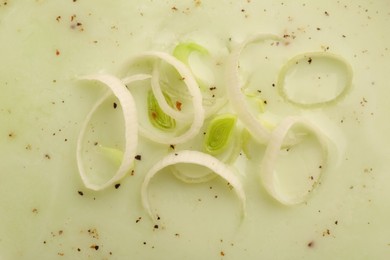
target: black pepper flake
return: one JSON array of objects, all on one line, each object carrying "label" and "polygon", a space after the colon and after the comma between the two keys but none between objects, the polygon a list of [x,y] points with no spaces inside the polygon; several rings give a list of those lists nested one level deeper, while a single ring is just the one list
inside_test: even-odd
[{"label": "black pepper flake", "polygon": [[312,241],[308,243],[307,246],[311,248],[314,246],[314,241]]},{"label": "black pepper flake", "polygon": [[326,11],[323,13],[327,16],[329,16],[329,13]]},{"label": "black pepper flake", "polygon": [[136,221],[136,223],[140,222],[142,218],[143,217],[139,217]]},{"label": "black pepper flake", "polygon": [[78,193],[81,197],[82,196],[85,194],[81,191],[78,191]]},{"label": "black pepper flake", "polygon": [[117,103],[115,101],[113,104],[113,108],[116,109],[117,107]]},{"label": "black pepper flake", "polygon": [[336,225],[338,225],[338,220],[337,220],[333,223]]},{"label": "black pepper flake", "polygon": [[142,243],[145,245],[148,243],[144,242]]},{"label": "black pepper flake", "polygon": [[50,160],[51,158],[49,154],[45,154],[45,158]]},{"label": "black pepper flake", "polygon": [[141,161],[141,155],[137,155],[136,154],[135,159]]},{"label": "black pepper flake", "polygon": [[175,145],[171,144],[170,147],[171,149],[175,149]]},{"label": "black pepper flake", "polygon": [[312,62],[312,58],[310,56],[308,59],[308,63],[311,64]]},{"label": "black pepper flake", "polygon": [[96,250],[100,249],[99,248],[99,246],[94,244],[89,247]]},{"label": "black pepper flake", "polygon": [[116,188],[114,189],[118,189],[119,188],[121,184],[119,183],[117,185],[116,183],[114,187]]},{"label": "black pepper flake", "polygon": [[154,229],[158,229],[160,227],[157,225],[158,224],[154,225]]},{"label": "black pepper flake", "polygon": [[79,248],[77,248],[77,251],[80,252],[82,250]]}]

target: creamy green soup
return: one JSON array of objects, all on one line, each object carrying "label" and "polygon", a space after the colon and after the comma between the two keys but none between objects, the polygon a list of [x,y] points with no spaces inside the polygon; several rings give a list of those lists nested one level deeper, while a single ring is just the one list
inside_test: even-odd
[{"label": "creamy green soup", "polygon": [[[390,126],[388,116],[390,45],[390,6],[388,1],[208,1],[204,0],[186,1],[93,1],[80,0],[54,1],[38,0],[24,1],[0,0],[0,259],[283,259],[388,259],[390,255],[390,236],[388,220],[390,216],[389,134]],[[194,42],[206,48],[223,64],[233,48],[250,37],[263,33],[271,33],[284,38],[283,44],[252,44],[241,53],[240,76],[248,82],[247,89],[261,95],[266,120],[270,128],[286,116],[303,116],[309,119],[328,135],[336,148],[331,149],[318,186],[311,190],[312,178],[317,178],[319,173],[307,171],[321,160],[318,144],[313,140],[306,142],[290,153],[282,149],[277,169],[280,186],[286,194],[298,194],[310,189],[311,195],[304,203],[291,206],[283,205],[269,195],[259,179],[259,164],[266,148],[249,137],[235,164],[246,198],[245,218],[241,215],[240,201],[224,179],[217,177],[204,183],[190,184],[181,181],[165,169],[153,178],[148,188],[150,203],[160,217],[158,224],[151,219],[141,204],[141,185],[148,170],[171,150],[170,145],[158,145],[140,136],[135,168],[115,184],[101,191],[87,189],[80,177],[76,159],[77,139],[84,120],[95,103],[108,89],[102,85],[80,82],[77,77],[103,72],[123,78],[126,61],[147,50],[171,53],[180,42]],[[352,71],[351,88],[336,102],[317,107],[303,107],[290,102],[279,93],[278,81],[282,67],[296,56],[309,52],[331,53],[342,58]],[[289,98],[305,103],[326,101],[341,94],[347,78],[344,65],[333,61],[318,60],[307,56],[302,64],[293,64],[285,76],[285,92]],[[121,108],[113,109],[114,98],[110,98],[96,111],[85,139],[93,150],[95,142],[123,150],[123,119],[119,112]],[[104,164],[104,156],[91,158],[86,163],[93,173],[106,174],[115,170],[115,164]],[[228,102],[221,111],[234,111]],[[217,71],[217,77],[224,77],[223,71]],[[147,101],[139,98],[140,106]]]}]

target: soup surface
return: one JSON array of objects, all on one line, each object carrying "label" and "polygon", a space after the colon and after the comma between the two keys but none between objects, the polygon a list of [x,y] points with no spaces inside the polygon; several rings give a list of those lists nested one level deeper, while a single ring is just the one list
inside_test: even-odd
[{"label": "soup surface", "polygon": [[[390,203],[390,148],[389,92],[390,40],[390,1],[349,1],[345,0],[315,1],[209,1],[205,0],[167,1],[140,0],[94,1],[76,0],[56,1],[38,0],[24,1],[0,0],[0,259],[318,259],[388,259],[390,255]],[[279,35],[283,40],[278,43],[270,41],[249,45],[242,52],[240,60],[240,76],[247,84],[248,93],[260,93],[264,117],[271,128],[286,116],[304,116],[326,133],[333,144],[319,184],[305,202],[294,206],[284,206],[269,195],[259,179],[259,166],[266,147],[249,137],[235,164],[246,198],[246,215],[242,219],[239,199],[222,178],[215,178],[207,182],[194,184],[184,183],[164,169],[154,177],[148,188],[150,203],[161,219],[156,225],[141,205],[141,185],[147,171],[170,151],[170,145],[158,145],[140,136],[135,168],[117,183],[101,191],[87,189],[80,178],[76,157],[77,139],[85,118],[95,103],[108,90],[104,85],[78,81],[79,76],[106,72],[120,78],[124,76],[125,62],[144,51],[159,51],[169,53],[181,42],[194,42],[207,49],[212,58],[224,65],[231,51],[246,39],[264,33]],[[311,190],[312,179],[318,177],[317,165],[321,162],[320,147],[315,139],[309,139],[290,151],[282,150],[276,168],[280,189],[290,197]],[[87,130],[85,138],[86,149],[93,149],[95,143],[123,149],[124,133],[121,108],[111,109],[116,98],[110,98],[96,111]],[[91,173],[102,174],[115,171],[116,164],[104,162],[106,155],[96,154],[85,161]],[[192,68],[204,76],[211,74],[198,63],[203,58],[194,54]],[[319,56],[305,56],[298,62],[291,63],[281,82],[281,70],[294,57],[316,52]],[[133,92],[139,108],[147,104],[138,88]],[[351,66],[352,75],[351,88],[338,99],[348,83],[348,73],[344,66]],[[321,106],[302,106],[294,103],[319,103],[337,99]],[[221,70],[210,75],[228,81]],[[221,111],[235,112],[228,102]],[[329,53],[342,59],[341,63],[328,57]],[[139,122],[148,122],[146,113]]]}]

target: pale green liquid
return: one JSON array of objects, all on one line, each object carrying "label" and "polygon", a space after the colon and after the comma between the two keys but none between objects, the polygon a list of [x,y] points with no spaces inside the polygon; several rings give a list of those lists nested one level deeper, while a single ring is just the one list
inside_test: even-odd
[{"label": "pale green liquid", "polygon": [[[314,1],[306,2],[254,1],[230,2],[204,1],[198,6],[192,1],[93,1],[41,1],[9,1],[7,5],[0,5],[0,259],[297,259],[388,259],[390,255],[390,208],[389,125],[388,112],[390,108],[388,84],[390,80],[390,39],[388,32],[390,17],[388,1]],[[137,165],[134,176],[125,176],[118,190],[113,187],[101,192],[88,191],[80,180],[76,164],[76,140],[83,120],[93,104],[103,92],[103,88],[84,87],[73,79],[77,76],[102,71],[118,74],[125,60],[137,53],[147,50],[169,51],[180,41],[193,40],[223,55],[231,43],[243,41],[247,37],[261,32],[295,35],[290,45],[281,47],[276,52],[271,48],[248,50],[246,57],[259,54],[247,71],[256,66],[258,72],[252,78],[268,101],[267,110],[282,116],[300,114],[316,118],[332,131],[340,132],[346,148],[341,162],[325,173],[324,179],[307,204],[287,208],[272,200],[260,184],[256,172],[256,160],[240,163],[247,197],[247,217],[240,223],[240,208],[235,194],[218,178],[209,183],[194,185],[184,184],[168,174],[159,173],[150,188],[152,205],[159,210],[165,229],[155,229],[140,203],[140,188],[145,172],[167,149],[152,149],[145,145],[139,149],[143,159]],[[341,55],[351,63],[354,73],[352,91],[338,104],[308,112],[284,103],[273,87],[279,68],[289,58],[304,51],[320,51],[328,46],[330,51]],[[114,121],[120,126],[120,117],[108,120],[102,113],[99,127],[102,140],[121,147],[121,129],[113,130],[109,122]]]}]

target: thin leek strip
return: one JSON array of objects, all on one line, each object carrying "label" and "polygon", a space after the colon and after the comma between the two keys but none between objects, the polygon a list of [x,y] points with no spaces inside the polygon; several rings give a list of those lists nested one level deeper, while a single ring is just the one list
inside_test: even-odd
[{"label": "thin leek strip", "polygon": [[[102,96],[94,105],[84,121],[79,134],[77,142],[77,162],[79,173],[84,184],[87,188],[98,191],[106,188],[123,178],[128,171],[133,167],[133,162],[137,147],[138,142],[137,119],[136,107],[135,104],[134,99],[121,80],[111,75],[105,74],[98,74],[81,77],[81,80],[97,81],[106,85],[111,91]],[[86,173],[82,159],[82,144],[86,131],[88,125],[93,115],[103,102],[113,94],[117,97],[120,105],[121,106],[124,119],[125,135],[125,141],[123,159],[118,169],[111,179],[104,183],[100,184],[92,183]],[[129,79],[128,83],[144,79],[144,76],[135,75],[134,77]]]},{"label": "thin leek strip", "polygon": [[128,85],[129,85],[136,81],[140,81],[144,80],[149,79],[153,76],[149,74],[136,74],[134,75],[133,75],[126,77],[122,79],[123,84]]},{"label": "thin leek strip", "polygon": [[309,190],[302,195],[292,197],[285,194],[278,188],[278,183],[275,174],[275,169],[277,162],[277,158],[289,131],[294,125],[302,125],[309,131],[313,133],[319,142],[323,153],[324,162],[327,161],[328,151],[327,138],[318,128],[309,121],[301,117],[287,117],[282,121],[272,133],[270,139],[260,166],[260,178],[264,187],[271,197],[272,197],[279,202],[285,205],[295,205],[307,201],[312,192],[318,184],[324,170],[325,164],[320,170],[320,174],[310,190]]},{"label": "thin leek strip", "polygon": [[[189,128],[185,132],[180,135],[171,137],[160,133],[151,132],[140,125],[140,133],[147,138],[155,142],[163,144],[175,144],[184,143],[196,136],[199,132],[200,128],[202,127],[205,116],[205,112],[202,103],[202,96],[200,90],[196,81],[187,67],[180,61],[174,57],[164,52],[150,51],[137,56],[134,59],[156,58],[161,59],[175,68],[188,88],[193,107],[193,114],[191,114],[192,122]],[[158,100],[159,95],[154,92],[163,111],[177,120],[179,119],[169,113],[173,110],[164,98]],[[157,88],[156,90],[161,93],[163,98],[163,96],[161,88]],[[164,111],[163,107],[170,108]],[[186,115],[187,119],[190,115]]]},{"label": "thin leek strip", "polygon": [[[148,112],[149,120],[153,126],[161,130],[168,131],[173,130],[176,126],[176,120],[171,117],[163,112],[161,108],[158,104],[156,99],[152,91],[150,91],[149,90],[147,100],[148,98]],[[164,95],[168,103],[173,107],[172,102],[168,96]]]},{"label": "thin leek strip", "polygon": [[269,40],[278,41],[283,40],[282,38],[276,35],[272,34],[261,34],[244,42],[235,48],[229,56],[227,74],[227,94],[233,108],[236,112],[239,118],[248,130],[254,137],[258,142],[263,143],[267,143],[270,137],[270,133],[262,124],[257,117],[252,114],[243,94],[241,89],[242,85],[239,78],[239,63],[240,55],[243,49],[249,44],[261,41]]},{"label": "thin leek strip", "polygon": [[[285,100],[297,106],[304,108],[315,108],[328,105],[334,104],[344,98],[349,91],[352,85],[352,80],[353,74],[351,65],[342,57],[338,55],[327,52],[308,52],[306,53],[300,54],[290,59],[282,68],[279,74],[277,81],[277,89],[280,96]],[[305,62],[310,58],[310,63],[318,58],[323,59],[329,59],[334,61],[338,63],[342,66],[345,71],[346,79],[345,85],[337,95],[331,99],[320,102],[305,103],[295,100],[286,93],[285,82],[286,74],[294,65],[304,61]]]},{"label": "thin leek strip", "polygon": [[211,171],[213,170],[205,171],[204,169],[201,171],[195,171],[191,169],[179,167],[176,165],[171,165],[173,166],[169,167],[170,170],[175,177],[185,183],[195,184],[208,182],[212,180],[218,176]]},{"label": "thin leek strip", "polygon": [[99,145],[99,147],[103,153],[104,153],[106,157],[110,159],[115,165],[119,167],[120,166],[123,159],[123,152],[120,150],[115,148],[103,146],[104,145]]},{"label": "thin leek strip", "polygon": [[173,56],[175,57],[184,63],[188,65],[188,59],[192,52],[200,52],[198,53],[207,55],[208,54],[208,50],[202,46],[196,43],[190,42],[186,43],[181,43],[176,46],[173,51]]},{"label": "thin leek strip", "polygon": [[216,117],[211,121],[206,131],[206,134],[204,140],[204,148],[206,152],[212,155],[216,155],[221,153],[229,144],[233,135],[234,129],[236,124],[237,116],[230,114],[224,114]]},{"label": "thin leek strip", "polygon": [[254,100],[255,103],[257,104],[259,112],[262,113],[266,112],[265,111],[264,99],[263,101],[262,97],[261,99],[257,93],[245,92],[245,96]]},{"label": "thin leek strip", "polygon": [[210,169],[216,174],[221,177],[225,180],[234,188],[239,199],[241,203],[242,213],[245,217],[246,207],[246,198],[241,182],[229,166],[223,163],[214,157],[210,155],[196,151],[185,150],[169,154],[162,159],[158,162],[148,171],[142,184],[141,190],[141,194],[142,204],[144,208],[149,215],[153,220],[157,222],[157,216],[152,209],[150,205],[148,191],[149,184],[151,180],[159,171],[168,166],[177,164],[182,163],[194,164],[206,167]]}]

